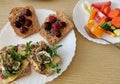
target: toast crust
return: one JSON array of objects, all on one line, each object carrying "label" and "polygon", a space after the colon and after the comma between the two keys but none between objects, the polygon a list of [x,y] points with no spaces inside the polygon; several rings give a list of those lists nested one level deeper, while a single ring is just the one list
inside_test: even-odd
[{"label": "toast crust", "polygon": [[[17,35],[23,38],[27,37],[39,31],[39,26],[37,18],[35,12],[34,8],[31,6],[27,6],[23,7],[16,7],[11,10],[9,18],[8,18],[11,25],[14,30],[14,31],[16,34]],[[18,27],[17,29],[14,25],[14,23],[17,18],[21,12],[25,10],[25,9],[29,9],[32,13],[32,16],[29,17],[25,16],[25,18],[31,20],[32,21],[32,25],[29,27],[28,31],[24,34],[23,35],[20,31]]]},{"label": "toast crust", "polygon": [[25,70],[21,72],[21,73],[15,80],[19,79],[23,77],[28,76],[31,74],[31,68],[29,63],[28,65],[25,69]]},{"label": "toast crust", "polygon": [[[40,64],[42,63],[35,62],[37,61],[31,58],[29,58],[29,61],[32,66],[32,67],[37,73],[42,74],[48,76],[52,75],[55,71],[54,70],[42,71],[41,69],[41,65]],[[60,61],[59,59],[58,65],[61,65],[62,64],[62,60],[59,56]]]},{"label": "toast crust", "polygon": [[[19,74],[21,75],[17,75],[19,76],[13,80],[12,80],[7,83],[12,83],[14,81],[22,78],[30,75],[31,73],[31,68],[29,63],[26,68]],[[0,68],[0,79],[2,79],[3,81],[6,80],[2,78],[2,70]]]},{"label": "toast crust", "polygon": [[[48,76],[52,75],[55,72],[55,70],[53,70],[50,66],[48,69],[45,70],[42,70],[42,68],[43,67],[42,64],[43,62],[42,61],[38,61],[36,57],[38,52],[36,52],[37,51],[37,49],[43,49],[43,51],[47,48],[48,45],[44,41],[41,41],[39,42],[39,46],[33,47],[33,48],[31,48],[31,54],[32,52],[35,52],[33,53],[33,57],[31,57],[27,59],[29,60],[30,64],[31,64],[33,69],[36,71],[37,73],[42,74]],[[61,65],[62,62],[62,59],[58,55],[55,55],[56,56],[50,57],[52,60],[51,60],[52,63],[54,61],[54,64],[56,63],[55,61],[57,61],[59,67],[59,65]],[[42,52],[42,50],[41,51]],[[55,58],[57,58],[55,59]],[[57,60],[56,60],[57,59]]]},{"label": "toast crust", "polygon": [[[3,83],[4,84],[9,84],[10,82],[10,84],[14,81],[24,77],[27,76],[29,76],[31,73],[31,69],[29,61],[26,59],[23,61],[22,60],[23,66],[21,66],[22,71],[18,72],[19,73],[15,75],[18,76],[11,80],[8,80],[9,76],[7,79],[6,77],[2,75],[2,65],[0,65],[0,79],[2,79]],[[0,53],[3,53],[7,48],[7,46],[3,47],[0,51]],[[24,43],[23,45],[22,43],[21,46],[25,47]]]},{"label": "toast crust", "polygon": [[61,21],[64,21],[65,22],[67,26],[65,28],[61,29],[61,35],[63,36],[59,37],[59,38],[54,35],[54,36],[49,33],[48,34],[44,27],[44,25],[43,23],[40,29],[40,35],[44,37],[49,43],[49,44],[54,45],[60,41],[62,39],[72,30],[74,26],[72,22],[62,13],[64,12],[58,11],[57,10],[56,14],[51,14],[46,18],[45,22],[48,22],[49,20],[49,16],[54,16]]}]

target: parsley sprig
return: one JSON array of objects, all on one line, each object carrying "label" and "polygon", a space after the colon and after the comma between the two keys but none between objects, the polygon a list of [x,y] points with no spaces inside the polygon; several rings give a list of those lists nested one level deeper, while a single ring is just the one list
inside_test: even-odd
[{"label": "parsley sprig", "polygon": [[33,41],[30,41],[26,43],[26,46],[25,50],[28,54],[30,51],[30,46],[32,42]]},{"label": "parsley sprig", "polygon": [[50,55],[52,57],[56,55],[57,53],[57,49],[61,47],[62,47],[62,45],[58,45],[56,46],[48,46],[46,50]]},{"label": "parsley sprig", "polygon": [[50,65],[52,69],[53,69],[58,73],[60,73],[61,69],[59,68],[59,64],[58,63],[54,64],[51,63]]}]

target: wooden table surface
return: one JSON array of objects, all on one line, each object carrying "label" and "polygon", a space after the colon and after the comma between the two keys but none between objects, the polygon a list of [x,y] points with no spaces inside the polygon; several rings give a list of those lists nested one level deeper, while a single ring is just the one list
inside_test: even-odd
[{"label": "wooden table surface", "polygon": [[[110,45],[105,45],[97,44],[93,42],[89,41],[85,38],[78,32],[76,28],[74,28],[77,40],[77,45],[75,55],[72,62],[66,71],[60,76],[53,81],[46,84],[120,84],[120,51],[114,48]],[[11,9],[12,8],[18,6],[24,6],[29,4],[34,6],[34,8],[50,9],[55,10],[59,10],[63,11],[72,21],[72,17],[73,9],[76,4],[79,0],[0,0],[0,28],[1,30],[8,21],[8,16]]]}]

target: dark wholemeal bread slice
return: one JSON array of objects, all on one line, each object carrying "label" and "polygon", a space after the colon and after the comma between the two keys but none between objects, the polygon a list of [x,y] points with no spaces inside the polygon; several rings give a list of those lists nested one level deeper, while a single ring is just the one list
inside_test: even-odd
[{"label": "dark wholemeal bread slice", "polygon": [[8,18],[11,25],[14,30],[14,31],[16,34],[17,35],[23,38],[27,37],[39,31],[39,26],[37,18],[35,12],[34,8],[31,6],[27,6],[23,7],[16,7],[11,10],[9,18]]},{"label": "dark wholemeal bread slice", "polygon": [[[47,17],[45,21],[42,25],[39,32],[40,32],[40,35],[44,37],[49,43],[49,44],[54,45],[67,35],[73,28],[74,26],[72,22],[68,19],[69,18],[65,16],[63,12],[59,11],[57,11],[56,14],[51,14]],[[50,26],[51,26],[51,28],[47,27]],[[49,23],[48,24],[48,25],[45,24]],[[57,22],[58,25],[56,25]],[[63,24],[63,25],[60,24],[64,23]],[[59,27],[62,26],[64,27]],[[52,19],[51,17],[52,15]],[[55,18],[55,22],[54,20]],[[50,21],[51,20],[53,21]],[[59,29],[56,29],[57,28]]]}]

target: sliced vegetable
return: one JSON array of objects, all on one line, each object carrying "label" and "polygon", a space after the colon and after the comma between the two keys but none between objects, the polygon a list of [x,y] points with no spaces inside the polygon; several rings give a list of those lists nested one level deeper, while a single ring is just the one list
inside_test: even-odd
[{"label": "sliced vegetable", "polygon": [[[101,28],[97,27],[105,21],[103,17],[102,19],[99,15],[98,18],[96,15],[99,10],[95,8],[94,7],[89,18],[87,26],[88,28],[93,34],[99,38],[101,38],[102,37],[104,32],[103,32]],[[97,20],[98,23],[96,23],[96,21]],[[96,18],[96,20],[94,19]],[[99,20],[100,21],[98,21],[98,20]]]},{"label": "sliced vegetable", "polygon": [[107,16],[100,11],[97,11],[97,12],[94,17],[94,19],[99,23],[104,17],[105,21],[106,21],[110,20],[109,19]]},{"label": "sliced vegetable", "polygon": [[101,9],[101,13],[102,11],[107,17],[108,15],[111,10],[110,6],[105,6],[103,5]]},{"label": "sliced vegetable", "polygon": [[104,33],[103,30],[99,25],[100,25],[104,22],[106,21],[103,19],[96,25],[98,26],[95,26],[95,21],[93,20],[89,20],[88,24],[87,25],[88,28],[96,37],[101,38],[102,37]]},{"label": "sliced vegetable", "polygon": [[111,10],[108,15],[109,18],[114,19],[112,18],[116,17],[120,15],[120,10],[118,9],[113,9],[115,10]]},{"label": "sliced vegetable", "polygon": [[102,18],[98,13],[99,12],[97,12],[94,17],[95,21],[99,23]]},{"label": "sliced vegetable", "polygon": [[88,29],[91,29],[94,25],[95,21],[93,20],[89,20],[87,26]]},{"label": "sliced vegetable", "polygon": [[113,30],[117,29],[113,26],[111,26],[111,29]]},{"label": "sliced vegetable", "polygon": [[93,20],[95,15],[96,14],[98,10],[96,8],[92,8],[94,9],[92,10],[90,15],[89,20]]},{"label": "sliced vegetable", "polygon": [[105,7],[111,6],[111,1],[106,1],[108,2],[103,2],[93,3],[92,6],[100,10],[101,10],[102,6],[107,6]]},{"label": "sliced vegetable", "polygon": [[103,36],[104,32],[102,28],[99,26],[105,22],[105,21],[104,17],[98,24],[96,28],[93,33],[95,35],[99,38],[101,38]]},{"label": "sliced vegetable", "polygon": [[118,17],[114,17],[112,20],[112,25],[116,27],[116,28],[120,28],[120,16]]},{"label": "sliced vegetable", "polygon": [[116,29],[115,28],[114,33],[116,36],[120,36],[120,29]]},{"label": "sliced vegetable", "polygon": [[104,17],[98,24],[98,26],[99,26],[105,22],[105,21]]},{"label": "sliced vegetable", "polygon": [[100,27],[99,26],[97,27],[93,27],[91,32],[97,37],[100,38],[102,38],[104,33]]},{"label": "sliced vegetable", "polygon": [[[110,35],[114,37],[116,36],[113,32],[104,30],[105,29],[101,28],[103,32]],[[100,27],[100,26],[99,25],[99,27]]]},{"label": "sliced vegetable", "polygon": [[101,26],[101,28],[105,29],[104,30],[113,32],[115,30],[106,22],[104,22]]},{"label": "sliced vegetable", "polygon": [[110,34],[110,35],[115,37],[116,36],[120,36],[120,9],[118,8],[117,8],[113,10],[111,10],[111,1],[108,1],[106,2],[93,3],[92,5],[93,9],[92,9],[87,25],[88,29],[95,35],[99,38],[100,38],[102,37],[104,33]]}]

